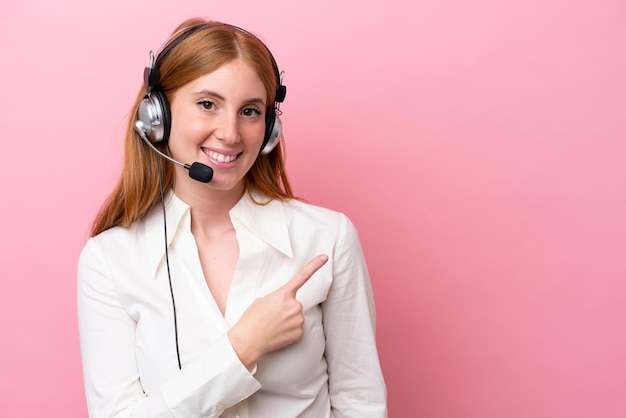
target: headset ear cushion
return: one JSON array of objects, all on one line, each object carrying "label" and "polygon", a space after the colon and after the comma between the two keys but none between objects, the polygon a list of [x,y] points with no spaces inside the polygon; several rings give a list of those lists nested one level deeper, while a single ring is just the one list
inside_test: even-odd
[{"label": "headset ear cushion", "polygon": [[261,149],[261,154],[269,154],[279,143],[282,130],[282,124],[279,116],[273,110],[273,117],[269,118],[266,124],[266,130],[265,134],[264,143]]},{"label": "headset ear cushion", "polygon": [[153,143],[167,142],[169,138],[171,126],[171,116],[168,100],[162,91],[158,90],[153,90],[143,98],[139,106],[137,114],[137,120],[142,124],[144,132],[149,139]]}]

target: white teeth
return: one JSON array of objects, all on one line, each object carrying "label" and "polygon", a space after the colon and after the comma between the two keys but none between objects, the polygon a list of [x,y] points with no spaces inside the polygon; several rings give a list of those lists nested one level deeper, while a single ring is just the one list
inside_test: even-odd
[{"label": "white teeth", "polygon": [[230,162],[234,161],[237,157],[237,155],[226,155],[211,151],[208,151],[208,153],[209,157],[219,162]]}]

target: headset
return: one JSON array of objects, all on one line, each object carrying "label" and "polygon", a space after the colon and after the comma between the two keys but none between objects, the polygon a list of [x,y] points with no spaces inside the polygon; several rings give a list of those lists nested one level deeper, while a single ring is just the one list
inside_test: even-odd
[{"label": "headset", "polygon": [[[252,36],[250,32],[236,26],[219,22],[205,22],[182,29],[161,51],[155,59],[151,50],[150,55],[150,65],[144,69],[144,84],[146,88],[146,93],[138,108],[136,119],[137,130],[149,139],[148,145],[166,143],[169,139],[171,127],[171,113],[169,103],[166,96],[160,86],[160,78],[159,65],[167,54],[192,35],[206,29],[220,26]],[[284,100],[286,95],[286,87],[282,83],[282,77],[275,60],[269,49],[262,43],[269,55],[276,79],[277,88],[274,103],[268,106],[266,113],[264,140],[260,150],[260,154],[268,154],[279,144],[282,128],[282,124],[279,117],[281,113],[279,106]]]}]

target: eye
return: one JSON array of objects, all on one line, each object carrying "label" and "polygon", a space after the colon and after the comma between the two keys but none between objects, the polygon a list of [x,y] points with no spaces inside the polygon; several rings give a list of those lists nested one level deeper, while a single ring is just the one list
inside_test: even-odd
[{"label": "eye", "polygon": [[211,110],[215,108],[215,104],[212,102],[208,100],[201,100],[203,101],[199,101],[198,104],[199,105],[205,110]]},{"label": "eye", "polygon": [[254,108],[245,108],[242,112],[243,115],[249,117],[253,117],[260,116],[261,114],[261,113],[258,109]]}]

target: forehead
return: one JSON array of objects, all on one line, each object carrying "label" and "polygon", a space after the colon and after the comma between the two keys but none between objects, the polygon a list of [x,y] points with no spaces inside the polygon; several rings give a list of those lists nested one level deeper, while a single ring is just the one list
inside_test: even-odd
[{"label": "forehead", "polygon": [[241,98],[260,98],[265,101],[267,97],[267,93],[264,85],[260,77],[253,67],[242,60],[238,59],[224,64],[213,71],[203,75],[183,86],[180,90],[192,93],[199,93],[207,90],[218,93],[224,97]]}]

